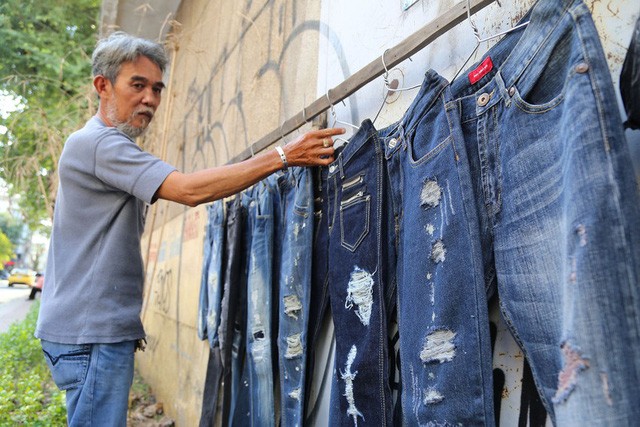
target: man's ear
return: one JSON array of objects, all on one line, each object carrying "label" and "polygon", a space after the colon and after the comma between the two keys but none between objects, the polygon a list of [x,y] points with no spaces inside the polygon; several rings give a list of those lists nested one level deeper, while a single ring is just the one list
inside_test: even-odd
[{"label": "man's ear", "polygon": [[107,78],[102,75],[98,75],[94,77],[93,84],[100,98],[102,98],[104,93],[111,89],[111,83]]}]

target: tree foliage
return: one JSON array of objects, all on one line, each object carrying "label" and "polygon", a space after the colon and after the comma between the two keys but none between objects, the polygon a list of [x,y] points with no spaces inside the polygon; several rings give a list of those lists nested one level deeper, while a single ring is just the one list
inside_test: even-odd
[{"label": "tree foliage", "polygon": [[66,137],[81,126],[94,111],[94,99],[91,83],[90,56],[96,40],[100,0],[0,0],[0,91],[19,102],[18,110],[0,116],[0,174],[11,186],[13,193],[21,194],[20,206],[25,220],[31,229],[38,229],[42,220],[51,216],[57,183],[56,166]]},{"label": "tree foliage", "polygon": [[7,235],[0,230],[0,269],[2,269],[1,265],[10,260],[11,260],[13,253],[13,246]]}]

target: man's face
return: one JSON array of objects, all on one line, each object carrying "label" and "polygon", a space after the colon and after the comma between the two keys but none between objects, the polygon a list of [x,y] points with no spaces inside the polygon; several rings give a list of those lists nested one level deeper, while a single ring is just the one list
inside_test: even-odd
[{"label": "man's face", "polygon": [[161,100],[161,93],[164,86],[162,79],[162,73],[158,66],[142,55],[136,61],[123,63],[114,85],[109,84],[110,88],[101,99],[108,125],[114,126],[134,139],[143,134],[152,119]]}]

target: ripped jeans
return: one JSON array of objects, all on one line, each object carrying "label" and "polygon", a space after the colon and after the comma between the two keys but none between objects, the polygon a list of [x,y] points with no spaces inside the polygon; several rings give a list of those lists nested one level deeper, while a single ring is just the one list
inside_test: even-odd
[{"label": "ripped jeans", "polygon": [[395,303],[393,270],[388,261],[395,258],[393,237],[394,221],[389,209],[387,173],[383,147],[371,122],[367,119],[348,143],[336,150],[336,159],[329,168],[322,171],[321,188],[323,222],[321,229],[328,231],[317,236],[316,250],[326,250],[326,254],[315,254],[316,259],[326,259],[329,268],[316,279],[327,284],[330,304],[335,328],[336,347],[329,419],[329,426],[375,425],[393,426],[393,417],[388,346],[388,312]]},{"label": "ripped jeans", "polygon": [[486,308],[488,295],[499,294],[501,313],[529,363],[540,397],[554,423],[563,426],[630,426],[640,419],[640,316],[640,202],[608,67],[588,8],[578,0],[540,0],[523,20],[530,20],[527,28],[509,33],[451,86],[433,71],[428,72],[418,95],[402,120],[379,133],[385,144],[396,212],[399,218],[398,302],[403,416],[406,425],[494,425],[489,335]]},{"label": "ripped jeans", "polygon": [[282,222],[276,226],[279,242],[275,242],[275,247],[281,249],[278,258],[279,265],[274,268],[278,275],[276,279],[279,292],[278,350],[281,400],[281,425],[286,426],[303,426],[304,413],[309,305],[310,304],[312,248],[314,218],[313,213],[313,189],[311,169],[294,167],[278,177],[278,211],[282,216],[278,219]]}]

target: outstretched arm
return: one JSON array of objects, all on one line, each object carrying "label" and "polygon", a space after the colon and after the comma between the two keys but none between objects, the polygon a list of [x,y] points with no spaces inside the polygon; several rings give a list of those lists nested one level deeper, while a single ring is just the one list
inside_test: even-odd
[{"label": "outstretched arm", "polygon": [[[169,174],[156,193],[157,198],[173,201],[190,206],[194,206],[226,197],[241,191],[283,168],[283,162],[277,151],[274,149],[238,163],[211,168],[185,174],[175,171]],[[283,148],[289,166],[325,166],[334,161],[333,136],[344,133],[345,129],[337,128],[330,128],[310,131],[302,135],[294,141],[286,144]]]}]

